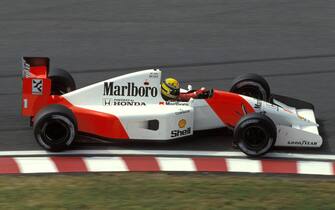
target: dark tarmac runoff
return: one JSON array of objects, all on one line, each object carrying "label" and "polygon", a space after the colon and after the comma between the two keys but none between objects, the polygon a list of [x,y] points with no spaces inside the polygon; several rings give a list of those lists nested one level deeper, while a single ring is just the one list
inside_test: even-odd
[{"label": "dark tarmac runoff", "polygon": [[[252,0],[248,1],[236,0],[176,0],[162,1],[146,0],[100,1],[90,0],[78,1],[70,0],[48,1],[41,0],[27,1],[13,1],[0,1],[0,150],[37,150],[41,149],[36,143],[27,119],[20,117],[21,93],[21,56],[46,56],[51,58],[51,66],[64,68],[73,74],[79,88],[105,79],[143,69],[154,68],[161,68],[164,76],[173,76],[179,79],[185,87],[190,83],[195,88],[202,87],[222,89],[228,89],[233,78],[243,73],[257,73],[265,76],[272,88],[272,92],[305,100],[314,104],[320,132],[324,139],[324,145],[318,149],[279,149],[280,152],[290,152],[335,154],[335,1],[298,0],[294,1],[280,0]],[[194,136],[177,142],[159,143],[94,144],[90,142],[78,143],[75,148],[83,149],[111,149],[210,150],[231,151],[231,134],[223,129],[199,133]]]}]

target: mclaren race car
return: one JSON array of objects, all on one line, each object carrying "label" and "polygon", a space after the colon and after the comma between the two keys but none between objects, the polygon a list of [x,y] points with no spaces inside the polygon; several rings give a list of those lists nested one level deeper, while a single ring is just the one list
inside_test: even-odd
[{"label": "mclaren race car", "polygon": [[[196,131],[226,127],[233,130],[234,139],[233,145],[237,146],[241,151],[250,156],[259,156],[269,152],[274,146],[301,147],[321,147],[323,138],[319,135],[312,104],[299,100],[270,93],[270,87],[264,78],[255,74],[249,74],[243,75],[234,80],[230,91],[210,90],[200,98],[192,99],[186,102],[178,101],[165,101],[161,95],[161,71],[157,69],[144,70],[105,80],[76,90],[75,81],[67,71],[60,69],[49,69],[49,59],[41,57],[23,57],[23,75],[22,114],[30,118],[36,140],[44,149],[52,151],[61,151],[69,148],[78,134],[89,134],[103,139],[146,140],[168,140],[180,138],[192,135]],[[193,91],[189,89],[183,92]]]}]

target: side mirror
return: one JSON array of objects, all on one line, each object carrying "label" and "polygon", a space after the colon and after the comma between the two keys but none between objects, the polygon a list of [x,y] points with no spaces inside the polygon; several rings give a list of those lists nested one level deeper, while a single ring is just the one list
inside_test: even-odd
[{"label": "side mirror", "polygon": [[188,91],[190,91],[194,88],[191,87],[193,86],[189,84],[187,87]]}]

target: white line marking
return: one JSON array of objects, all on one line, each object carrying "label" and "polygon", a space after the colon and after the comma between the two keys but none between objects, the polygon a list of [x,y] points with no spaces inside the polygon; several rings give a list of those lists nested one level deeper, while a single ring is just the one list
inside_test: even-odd
[{"label": "white line marking", "polygon": [[231,172],[245,172],[254,173],[258,173],[262,172],[261,163],[261,162],[257,160],[239,159],[226,159],[227,163],[228,171]]},{"label": "white line marking", "polygon": [[27,151],[0,151],[0,156],[27,156],[40,155],[44,155],[53,154],[43,150],[29,150]]},{"label": "white line marking", "polygon": [[[184,156],[204,156],[227,157],[239,157],[244,158],[248,157],[242,152],[218,151],[198,151],[176,150],[131,150],[109,149],[107,150],[71,150],[57,153],[49,152],[43,150],[21,151],[0,151],[0,156],[39,156],[62,155],[151,155]],[[271,158],[299,159],[320,160],[335,160],[335,155],[311,154],[289,153],[285,153],[271,152],[262,157]]]},{"label": "white line marking", "polygon": [[161,171],[196,171],[196,168],[192,159],[190,158],[179,158],[161,157],[156,157],[157,161],[160,167]]},{"label": "white line marking", "polygon": [[307,174],[326,175],[333,175],[333,168],[332,163],[328,162],[324,162],[308,161],[298,161],[297,166],[299,175],[300,174]]},{"label": "white line marking", "polygon": [[54,163],[50,158],[46,157],[17,157],[15,159],[20,169],[20,172],[23,173],[53,173],[58,172],[57,168]]},{"label": "white line marking", "polygon": [[312,154],[294,153],[269,153],[264,156],[264,157],[275,158],[295,159],[299,159],[318,160],[335,160],[335,155],[330,155],[316,154]]},{"label": "white line marking", "polygon": [[111,171],[128,171],[128,169],[125,163],[122,158],[118,157],[86,157],[83,159],[87,167],[88,171],[93,172],[101,172],[106,171],[104,172]]},{"label": "white line marking", "polygon": [[197,151],[175,150],[137,150],[110,149],[106,150],[70,150],[62,152],[50,152],[42,150],[22,151],[0,151],[0,156],[35,156],[44,155],[48,156],[53,155],[167,155],[190,156],[216,156],[239,157],[246,157],[245,153],[237,152],[233,152],[211,151]]}]

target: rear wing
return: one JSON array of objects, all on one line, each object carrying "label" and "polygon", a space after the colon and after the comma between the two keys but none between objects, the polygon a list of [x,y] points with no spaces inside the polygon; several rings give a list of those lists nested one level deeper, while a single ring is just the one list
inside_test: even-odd
[{"label": "rear wing", "polygon": [[49,70],[49,58],[45,57],[22,57],[22,78],[39,77],[47,77]]},{"label": "rear wing", "polygon": [[32,117],[42,108],[48,104],[48,100],[50,95],[51,86],[51,82],[48,77],[49,69],[49,58],[45,57],[22,57],[22,115]]}]

